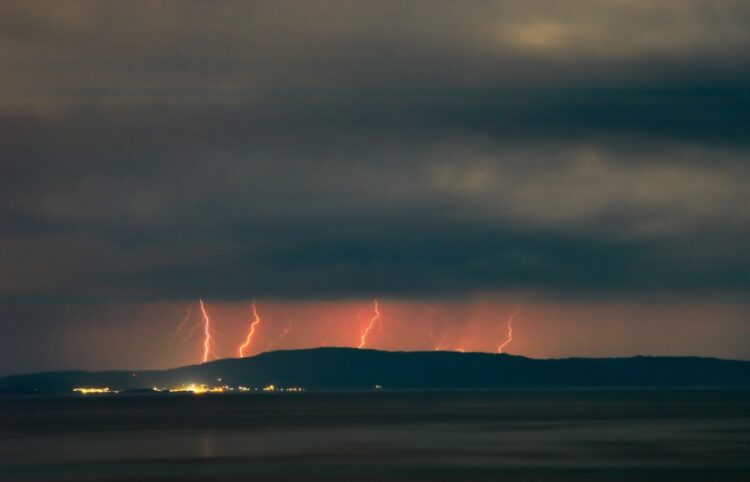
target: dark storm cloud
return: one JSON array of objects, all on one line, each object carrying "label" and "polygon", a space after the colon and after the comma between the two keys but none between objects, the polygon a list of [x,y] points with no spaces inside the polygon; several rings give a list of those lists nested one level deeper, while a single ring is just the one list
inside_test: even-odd
[{"label": "dark storm cloud", "polygon": [[133,4],[94,2],[4,2],[1,11],[0,146],[2,150],[0,296],[5,299],[154,299],[204,296],[229,298],[268,295],[299,297],[380,293],[425,295],[510,289],[603,296],[634,293],[746,292],[750,285],[746,239],[750,225],[748,146],[750,67],[743,60],[750,45],[750,8],[743,1],[607,2],[581,0],[573,2],[315,2],[153,2]]}]

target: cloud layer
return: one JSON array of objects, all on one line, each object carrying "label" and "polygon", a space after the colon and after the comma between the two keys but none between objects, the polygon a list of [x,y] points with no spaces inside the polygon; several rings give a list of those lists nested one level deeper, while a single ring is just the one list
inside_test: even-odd
[{"label": "cloud layer", "polygon": [[3,2],[0,11],[0,150],[4,159],[0,168],[0,298],[4,300],[146,300],[264,296],[296,298],[369,295],[426,296],[494,291],[535,291],[557,296],[613,297],[746,295],[750,285],[749,227],[750,64],[743,60],[750,48],[750,6],[741,1],[568,1],[523,2],[247,2]]}]

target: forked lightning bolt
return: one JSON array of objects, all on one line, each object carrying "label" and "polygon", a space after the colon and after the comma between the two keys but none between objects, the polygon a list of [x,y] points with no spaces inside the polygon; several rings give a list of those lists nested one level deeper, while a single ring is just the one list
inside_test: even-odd
[{"label": "forked lightning bolt", "polygon": [[252,303],[252,308],[253,320],[250,325],[248,331],[246,338],[244,342],[239,348],[239,357],[244,359],[245,355],[245,350],[249,348],[252,342],[253,337],[257,326],[262,322],[257,311],[256,304],[254,300]]},{"label": "forked lightning bolt", "polygon": [[[178,326],[173,333],[173,337],[178,339],[180,344],[184,343],[191,339],[201,325],[201,323],[197,322],[193,323],[189,323],[192,318],[192,310],[190,305],[188,305],[186,314]],[[192,328],[185,334],[187,324],[192,324]]]},{"label": "forked lightning bolt", "polygon": [[507,339],[503,343],[498,346],[497,353],[499,354],[503,353],[503,349],[509,344],[513,341],[513,323],[514,319],[520,312],[520,305],[511,315],[508,321],[507,326]]},{"label": "forked lightning bolt", "polygon": [[379,306],[376,298],[374,301],[374,315],[370,320],[368,325],[361,335],[360,342],[358,348],[361,349],[366,345],[368,336],[375,323],[380,319],[381,315],[379,311]]},{"label": "forked lightning bolt", "polygon": [[209,359],[209,355],[213,353],[212,346],[212,340],[210,324],[210,319],[206,311],[204,303],[201,298],[199,301],[200,307],[204,321],[204,349],[203,354],[202,363],[206,363]]}]

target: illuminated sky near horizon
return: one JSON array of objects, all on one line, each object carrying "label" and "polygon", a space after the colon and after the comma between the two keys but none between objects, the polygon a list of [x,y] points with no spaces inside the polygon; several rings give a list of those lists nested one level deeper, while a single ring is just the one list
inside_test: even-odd
[{"label": "illuminated sky near horizon", "polygon": [[231,357],[245,333],[252,298],[269,319],[257,332],[258,350],[290,323],[293,328],[278,347],[357,346],[363,317],[375,297],[383,302],[383,326],[375,329],[374,348],[432,349],[431,331],[444,331],[450,347],[492,351],[516,302],[523,304],[509,352],[539,357],[650,354],[693,354],[750,359],[750,134],[750,6],[743,0],[384,1],[171,1],[127,2],[7,0],[0,8],[0,372],[57,368],[162,367],[195,362],[201,340],[175,341],[170,335],[199,297],[216,313],[217,349]]}]

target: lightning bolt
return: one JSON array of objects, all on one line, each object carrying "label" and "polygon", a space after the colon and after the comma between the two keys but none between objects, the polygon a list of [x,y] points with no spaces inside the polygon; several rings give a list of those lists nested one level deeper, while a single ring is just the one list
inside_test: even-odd
[{"label": "lightning bolt", "polygon": [[514,319],[520,312],[520,306],[517,306],[515,311],[511,315],[508,321],[507,326],[507,333],[508,333],[506,341],[499,345],[497,352],[499,354],[503,353],[503,349],[509,344],[513,341],[513,323]]},{"label": "lightning bolt", "polygon": [[252,303],[252,308],[253,320],[250,325],[246,338],[244,342],[239,348],[239,358],[245,358],[244,352],[250,345],[256,329],[257,325],[261,323],[261,320],[257,311],[256,304],[254,300]]},{"label": "lightning bolt", "polygon": [[268,344],[266,348],[266,351],[270,351],[270,349],[282,340],[291,330],[292,329],[291,324],[287,324],[282,333],[279,335]]},{"label": "lightning bolt", "polygon": [[200,325],[199,323],[196,323],[185,337],[180,340],[180,343],[183,343],[191,339],[197,330]]},{"label": "lightning bolt", "polygon": [[204,350],[203,354],[202,363],[206,363],[209,359],[209,355],[213,354],[216,359],[216,356],[212,348],[212,339],[210,327],[210,319],[206,311],[204,303],[202,299],[199,299],[200,308],[204,321]]},{"label": "lightning bolt", "polygon": [[381,315],[379,311],[379,307],[377,299],[374,299],[374,315],[370,320],[368,325],[361,335],[359,347],[357,348],[362,349],[367,342],[367,338],[369,333],[373,327],[376,321],[380,319]]},{"label": "lightning bolt", "polygon": [[191,307],[188,303],[186,315],[179,324],[172,334],[171,339],[179,339],[180,343],[184,343],[188,339],[191,337],[194,331],[195,327],[194,327],[187,336],[183,336],[182,333],[185,326],[191,317]]},{"label": "lightning bolt", "polygon": [[185,325],[187,323],[191,316],[191,310],[190,305],[188,305],[187,310],[186,316],[184,318],[180,323],[175,331],[175,335],[176,335],[181,332]]},{"label": "lightning bolt", "polygon": [[[441,322],[439,330],[437,327],[437,324],[433,324],[429,331],[429,337],[434,341],[437,333],[443,333],[435,347],[434,351],[440,351],[444,343],[447,336],[445,324],[445,320]],[[436,313],[440,310],[435,310],[432,312]]]},{"label": "lightning bolt", "polygon": [[178,339],[179,343],[182,344],[193,338],[194,334],[201,325],[201,323],[192,323],[192,328],[185,334],[186,329],[186,325],[188,325],[191,320],[192,316],[192,312],[191,305],[188,305],[186,314],[185,316],[174,331],[172,335],[172,339]]}]

